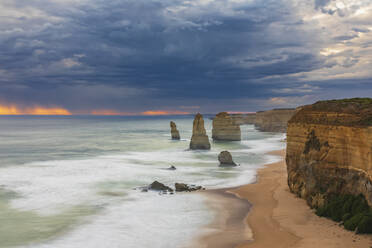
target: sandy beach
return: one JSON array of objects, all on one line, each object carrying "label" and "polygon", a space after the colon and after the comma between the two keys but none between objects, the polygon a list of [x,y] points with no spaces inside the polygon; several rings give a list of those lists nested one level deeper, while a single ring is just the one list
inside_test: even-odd
[{"label": "sandy beach", "polygon": [[352,232],[345,230],[336,223],[330,220],[316,216],[303,200],[290,193],[287,184],[287,177],[285,161],[285,150],[270,152],[283,158],[280,162],[267,165],[258,171],[256,183],[242,186],[238,188],[207,192],[210,204],[220,213],[210,228],[211,232],[199,240],[200,247],[214,247],[263,248],[273,247],[277,248],[286,247],[311,248],[315,247],[334,248],[348,248],[352,247],[359,248],[372,247],[372,235],[356,235]]}]

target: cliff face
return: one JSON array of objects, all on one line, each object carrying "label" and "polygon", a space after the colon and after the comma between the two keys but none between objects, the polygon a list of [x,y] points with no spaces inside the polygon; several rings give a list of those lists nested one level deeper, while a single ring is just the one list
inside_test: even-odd
[{"label": "cliff face", "polygon": [[256,114],[255,123],[254,123],[257,129],[261,131],[270,132],[286,132],[287,127],[287,123],[291,117],[295,114],[296,110],[294,109],[275,109],[273,110],[257,112]]},{"label": "cliff face", "polygon": [[372,206],[372,99],[346,99],[348,100],[323,101],[304,107],[295,114],[288,123],[287,138],[287,152],[286,157],[288,177],[288,184],[291,191],[306,200],[310,206],[317,207],[322,206],[327,196],[333,193],[342,194],[364,195],[370,206]]},{"label": "cliff face", "polygon": [[199,149],[206,150],[210,149],[210,143],[205,129],[204,124],[203,116],[199,113],[195,116],[193,123],[193,131],[191,140],[190,145],[190,149],[195,150]]},{"label": "cliff face", "polygon": [[254,124],[255,122],[256,117],[256,113],[249,113],[247,114],[230,114],[231,118],[234,120],[237,125]]},{"label": "cliff face", "polygon": [[177,129],[176,125],[172,120],[170,123],[171,132],[171,136],[173,140],[180,140],[180,135],[178,130]]},{"label": "cliff face", "polygon": [[240,141],[241,139],[241,133],[240,126],[237,124],[235,122],[227,112],[222,112],[218,114],[217,114],[213,121],[212,137],[214,140],[233,141]]}]

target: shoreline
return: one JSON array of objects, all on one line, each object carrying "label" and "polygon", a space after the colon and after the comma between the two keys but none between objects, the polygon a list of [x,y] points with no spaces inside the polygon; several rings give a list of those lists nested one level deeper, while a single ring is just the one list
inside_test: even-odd
[{"label": "shoreline", "polygon": [[[210,247],[216,248],[235,247],[243,242],[252,241],[252,234],[250,229],[246,222],[241,220],[245,219],[252,206],[247,200],[241,198],[232,192],[234,190],[238,187],[234,188],[230,188],[207,190],[204,192],[199,192],[207,199],[206,203],[213,211],[216,215],[213,221],[205,227],[207,234],[197,238],[196,242],[191,247]],[[221,239],[221,234],[223,231],[223,239]]]},{"label": "shoreline", "polygon": [[279,248],[293,247],[306,248],[316,247],[321,248],[355,248],[367,248],[372,247],[372,235],[358,235],[346,230],[337,223],[325,218],[318,217],[303,200],[290,193],[287,184],[287,177],[285,159],[285,150],[268,152],[268,154],[281,156],[281,161],[265,165],[257,171],[256,182],[233,188],[213,190],[203,192],[206,196],[207,201],[217,214],[215,221],[206,227],[209,233],[197,239],[197,247],[210,248],[268,248],[272,247]]}]

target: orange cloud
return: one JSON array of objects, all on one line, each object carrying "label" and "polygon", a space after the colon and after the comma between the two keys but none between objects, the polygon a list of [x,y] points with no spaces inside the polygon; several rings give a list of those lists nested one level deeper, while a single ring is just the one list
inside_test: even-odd
[{"label": "orange cloud", "polygon": [[[59,107],[43,107],[39,106],[27,107],[21,107],[13,104],[7,105],[0,104],[0,115],[64,115],[81,114],[85,114],[77,112],[72,113],[66,109]],[[167,115],[178,115],[191,114],[188,112],[182,111],[152,110],[141,112],[125,112],[109,109],[99,109],[97,110],[93,110],[87,113],[93,115],[100,115],[123,116],[135,116],[141,115],[146,116]]]},{"label": "orange cloud", "polygon": [[150,110],[148,111],[142,112],[141,115],[149,116],[154,115],[181,115],[190,114],[189,112],[179,111],[173,111],[157,110]]},{"label": "orange cloud", "polygon": [[33,107],[21,108],[15,105],[1,105],[0,103],[0,115],[71,115],[71,113],[67,110],[63,108],[57,107],[51,107],[53,108],[47,107],[35,106]]},{"label": "orange cloud", "polygon": [[90,112],[90,114],[95,115],[113,115],[111,116],[120,115],[125,116],[138,115],[137,113],[129,112],[122,112],[114,110],[107,109],[103,109],[101,110],[94,110]]},{"label": "orange cloud", "polygon": [[121,116],[137,116],[141,115],[146,116],[167,115],[179,115],[190,114],[189,112],[181,111],[176,111],[156,110],[152,110],[141,112],[124,112],[108,109],[102,109],[100,110],[94,110],[90,112],[90,114],[95,115],[109,115],[116,116],[114,115]]}]

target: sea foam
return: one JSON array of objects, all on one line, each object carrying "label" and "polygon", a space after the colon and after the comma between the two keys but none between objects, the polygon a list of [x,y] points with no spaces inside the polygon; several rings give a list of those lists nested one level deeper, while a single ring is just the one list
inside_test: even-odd
[{"label": "sea foam", "polygon": [[[264,154],[269,151],[283,149],[285,145],[282,141],[285,136],[280,134],[263,134],[256,131],[251,125],[242,128],[244,135],[242,142],[214,143],[211,151],[189,151],[187,142],[175,143],[169,140],[168,146],[163,140],[162,148],[146,151],[131,151],[95,156],[83,159],[74,159],[39,161],[19,165],[0,168],[0,180],[2,188],[16,193],[17,197],[12,198],[8,205],[18,211],[31,211],[41,216],[55,216],[77,206],[82,206],[99,209],[88,216],[82,216],[75,223],[61,234],[59,233],[42,242],[34,243],[30,247],[93,247],[181,247],[192,240],[212,220],[215,213],[206,206],[204,198],[198,194],[190,194],[160,195],[155,192],[142,193],[134,188],[145,186],[156,180],[171,186],[176,182],[201,185],[209,189],[232,187],[254,182],[257,169],[268,163],[279,161],[278,157]],[[233,168],[218,168],[217,156],[222,149],[231,151],[235,161],[241,166]],[[178,169],[174,171],[164,170],[173,164]]]}]

